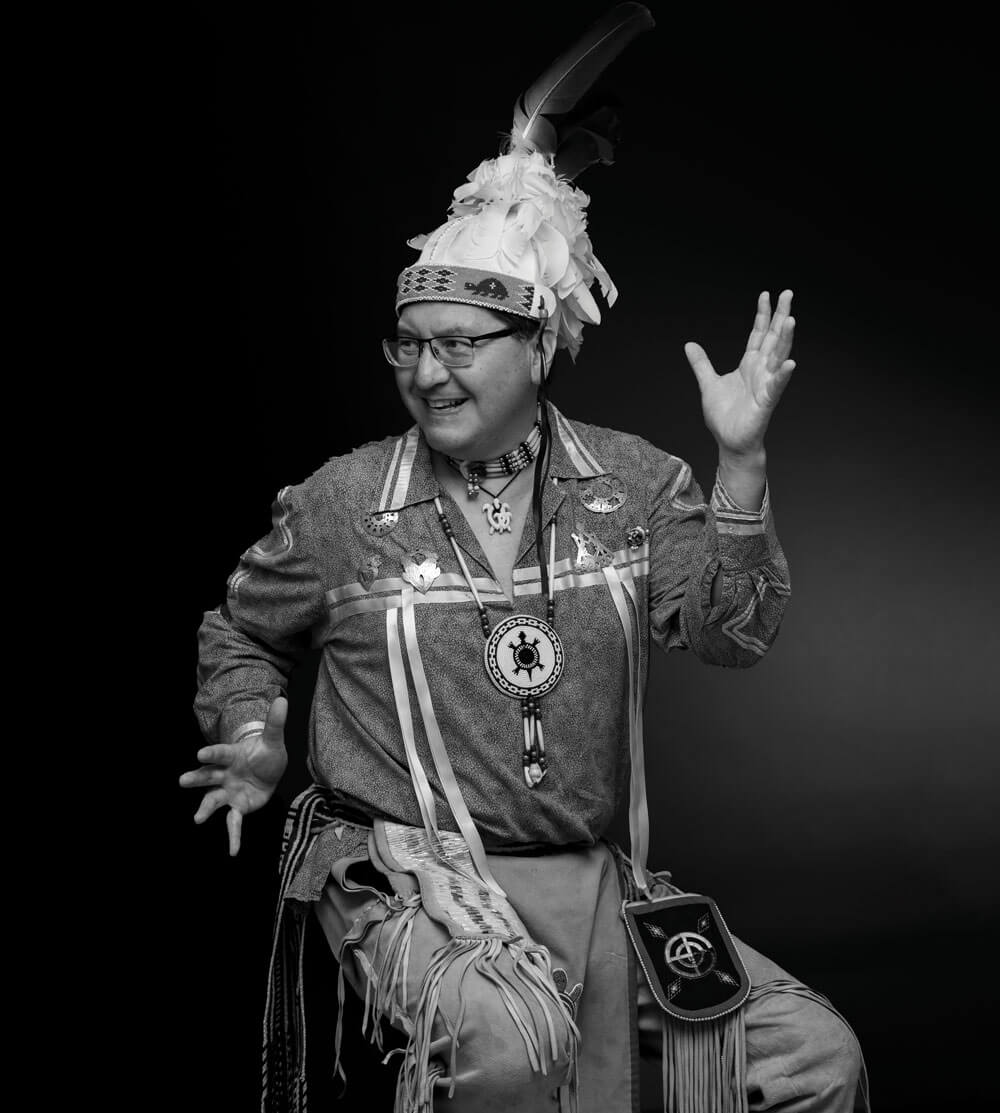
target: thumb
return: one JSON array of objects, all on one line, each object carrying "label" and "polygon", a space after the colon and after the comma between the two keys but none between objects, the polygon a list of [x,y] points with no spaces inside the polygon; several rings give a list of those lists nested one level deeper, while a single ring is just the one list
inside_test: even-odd
[{"label": "thumb", "polygon": [[287,697],[279,696],[271,704],[268,711],[267,718],[262,736],[263,741],[268,744],[282,746],[284,742],[284,729],[287,717],[288,705]]},{"label": "thumb", "polygon": [[687,342],[684,346],[685,354],[698,380],[699,386],[703,392],[717,377],[704,349],[698,344],[694,342]]}]

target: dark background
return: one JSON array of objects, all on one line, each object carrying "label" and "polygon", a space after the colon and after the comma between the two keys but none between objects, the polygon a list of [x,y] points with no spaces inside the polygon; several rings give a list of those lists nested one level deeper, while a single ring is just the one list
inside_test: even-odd
[{"label": "dark background", "polygon": [[[654,865],[717,899],[737,934],[834,999],[861,1037],[878,1112],[978,1108],[991,1074],[997,830],[995,357],[986,332],[993,314],[988,56],[983,28],[889,23],[837,15],[684,18],[654,2],[658,27],[635,42],[608,75],[625,123],[615,167],[592,167],[578,183],[591,195],[590,234],[621,295],[600,328],[590,328],[576,367],[561,353],[552,396],[571,417],[636,432],[691,462],[704,488],[711,486],[715,451],[681,345],[696,338],[721,372],[736,366],[760,289],[795,291],[797,371],[767,436],[775,517],[792,572],[793,596],[779,639],[762,664],[747,672],[714,670],[681,653],[653,661],[646,729]],[[243,853],[229,861],[222,814],[200,829],[190,823],[196,796],[169,788],[200,744],[190,707],[200,613],[219,604],[241,551],[268,530],[271,498],[336,454],[409,425],[377,343],[391,328],[395,274],[416,256],[404,241],[443,222],[452,191],[482,159],[496,154],[516,94],[608,4],[584,2],[517,6],[369,6],[334,16],[330,5],[275,11],[212,8],[150,30],[164,72],[154,112],[149,211],[137,234],[155,257],[149,361],[163,384],[146,416],[160,547],[155,701],[163,726],[164,813],[155,817],[157,950],[135,973],[151,987],[140,1029],[156,1070],[188,1110],[253,1110],[282,804],[247,821]],[[281,803],[301,785],[309,668],[292,683],[292,761]],[[392,1108],[355,1049],[352,1094],[369,1109]]]}]

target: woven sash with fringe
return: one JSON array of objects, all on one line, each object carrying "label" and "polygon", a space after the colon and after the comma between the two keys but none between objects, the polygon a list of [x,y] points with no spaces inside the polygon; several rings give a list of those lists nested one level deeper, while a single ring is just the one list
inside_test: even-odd
[{"label": "woven sash with fringe", "polygon": [[280,864],[280,886],[275,918],[263,1028],[261,1113],[303,1113],[307,1109],[305,1013],[302,980],[304,942],[308,909],[298,902],[286,900],[289,888],[314,839],[337,819],[331,799],[319,786],[313,785],[297,797],[290,807],[283,834]]}]

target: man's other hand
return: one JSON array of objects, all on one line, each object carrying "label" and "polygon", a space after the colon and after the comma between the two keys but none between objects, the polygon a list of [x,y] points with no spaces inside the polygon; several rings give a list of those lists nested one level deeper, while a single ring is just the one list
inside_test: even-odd
[{"label": "man's other hand", "polygon": [[214,786],[204,796],[194,817],[195,823],[203,823],[220,807],[228,805],[227,823],[230,855],[235,856],[239,851],[243,816],[264,806],[280,781],[288,762],[284,739],[284,730],[288,706],[287,699],[281,695],[272,702],[263,729],[249,733],[235,743],[214,744],[201,748],[196,755],[201,767],[180,775],[179,784],[187,789]]}]

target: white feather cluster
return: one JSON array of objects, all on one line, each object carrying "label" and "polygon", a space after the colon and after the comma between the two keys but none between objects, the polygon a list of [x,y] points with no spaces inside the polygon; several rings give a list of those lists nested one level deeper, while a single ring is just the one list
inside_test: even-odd
[{"label": "white feather cluster", "polygon": [[581,345],[583,325],[601,323],[601,313],[590,289],[596,279],[608,306],[615,304],[617,289],[594,253],[586,231],[589,196],[555,173],[550,157],[540,152],[522,148],[494,159],[484,160],[455,191],[447,223],[428,236],[416,237],[409,245],[422,249],[421,261],[474,267],[515,276],[550,289],[558,301],[558,346],[567,348],[574,359]]}]

